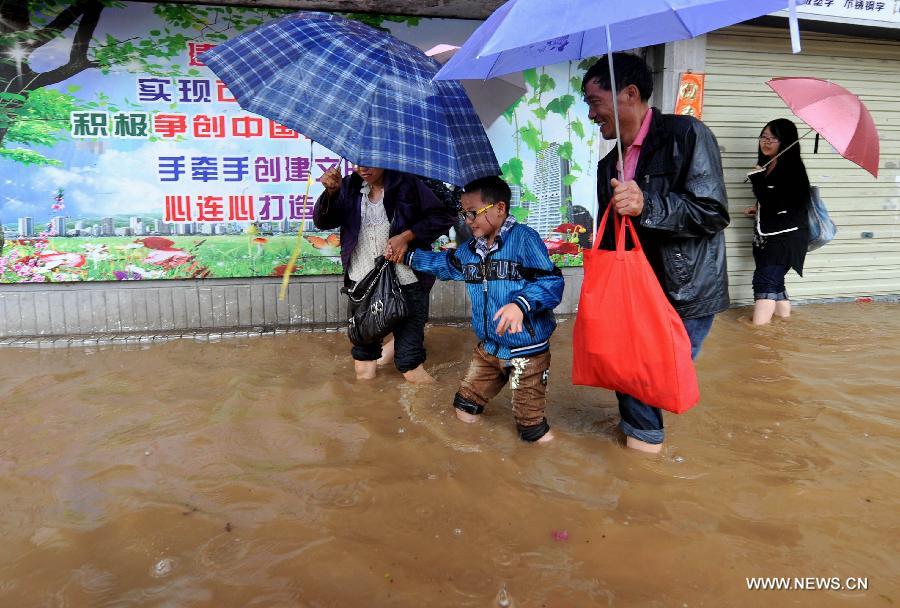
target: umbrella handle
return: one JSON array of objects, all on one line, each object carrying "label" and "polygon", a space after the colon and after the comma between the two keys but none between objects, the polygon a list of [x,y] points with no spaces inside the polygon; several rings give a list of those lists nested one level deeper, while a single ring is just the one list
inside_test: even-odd
[{"label": "umbrella handle", "polygon": [[[808,135],[814,131],[811,127],[805,134],[801,136],[794,142],[781,151],[774,157],[765,163],[760,169],[765,169],[770,164],[787,151],[794,146],[799,144],[800,140],[804,138]],[[816,153],[817,153],[819,133],[816,133]],[[746,184],[749,180],[749,176],[742,182]]]}]

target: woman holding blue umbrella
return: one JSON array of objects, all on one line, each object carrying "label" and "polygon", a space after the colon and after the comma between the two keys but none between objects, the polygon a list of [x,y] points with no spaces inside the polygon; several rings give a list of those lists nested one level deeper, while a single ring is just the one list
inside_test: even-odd
[{"label": "woman holding blue umbrella", "polygon": [[387,363],[392,356],[395,366],[410,383],[426,383],[434,381],[423,367],[426,356],[424,344],[424,329],[428,314],[428,296],[435,279],[429,275],[419,275],[407,266],[399,263],[409,248],[429,249],[433,242],[453,225],[455,216],[422,181],[407,173],[367,166],[358,166],[357,171],[343,178],[337,168],[323,174],[322,181],[325,190],[316,203],[313,215],[314,224],[321,230],[340,228],[341,257],[345,272],[345,284],[350,287],[375,268],[375,259],[382,255],[395,263],[395,270],[409,309],[409,316],[393,329],[394,340],[383,346],[379,343],[363,346],[354,345],[351,351],[357,378],[363,380],[375,378],[378,360]]}]

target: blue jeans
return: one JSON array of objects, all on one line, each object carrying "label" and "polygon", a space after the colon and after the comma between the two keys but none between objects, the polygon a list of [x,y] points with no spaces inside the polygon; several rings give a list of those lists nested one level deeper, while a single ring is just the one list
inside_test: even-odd
[{"label": "blue jeans", "polygon": [[769,300],[781,301],[789,299],[785,285],[785,278],[786,274],[789,270],[789,266],[785,265],[768,265],[755,268],[752,280],[754,295],[754,300],[766,299]]},{"label": "blue jeans", "polygon": [[[629,395],[617,392],[621,420],[619,424],[620,430],[627,436],[652,444],[661,444],[664,440],[664,429],[661,409],[646,404]],[[682,320],[691,343],[691,355],[694,360],[698,354],[703,341],[710,331],[715,315],[710,315],[704,317]]]}]

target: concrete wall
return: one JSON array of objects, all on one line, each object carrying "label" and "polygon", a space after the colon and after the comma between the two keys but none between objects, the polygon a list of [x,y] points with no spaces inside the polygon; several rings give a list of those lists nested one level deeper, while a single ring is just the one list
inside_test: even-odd
[{"label": "concrete wall", "polygon": [[[61,337],[127,335],[154,335],[230,331],[269,331],[277,329],[308,329],[343,326],[346,314],[346,297],[340,294],[341,279],[334,276],[294,278],[284,300],[279,302],[280,278],[235,279],[143,281],[111,283],[77,283],[0,285],[0,339],[33,338],[49,339]],[[437,283],[431,294],[431,321],[459,321],[469,318],[470,310],[463,283]],[[560,314],[575,312],[583,274],[580,268],[564,270],[566,289],[563,302],[557,309]]]}]

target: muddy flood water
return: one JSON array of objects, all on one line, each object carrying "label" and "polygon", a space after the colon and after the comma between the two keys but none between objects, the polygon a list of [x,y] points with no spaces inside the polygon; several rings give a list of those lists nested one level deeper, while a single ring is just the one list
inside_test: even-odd
[{"label": "muddy flood water", "polygon": [[[475,426],[456,422],[450,405],[475,340],[468,327],[428,327],[428,368],[440,381],[433,387],[409,387],[392,368],[368,384],[352,381],[347,339],[342,333],[305,333],[205,342],[184,339],[143,345],[0,350],[0,607],[364,607],[815,606],[900,606],[900,307],[891,303],[803,305],[790,321],[754,329],[745,308],[719,316],[698,361],[703,401],[685,416],[667,415],[667,449],[657,457],[624,449],[612,393],[570,385],[572,318],[564,318],[554,338],[548,416],[557,438],[549,445],[527,445],[518,441],[505,390]],[[747,590],[749,577],[820,578],[829,589]]]}]

